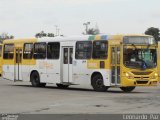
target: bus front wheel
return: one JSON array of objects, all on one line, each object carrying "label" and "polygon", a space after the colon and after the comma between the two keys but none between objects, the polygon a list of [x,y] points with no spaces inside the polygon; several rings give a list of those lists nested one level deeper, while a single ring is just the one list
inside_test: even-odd
[{"label": "bus front wheel", "polygon": [[103,79],[103,77],[99,74],[95,75],[92,79],[91,84],[94,90],[99,92],[103,92],[107,91],[108,87],[104,86]]},{"label": "bus front wheel", "polygon": [[132,87],[120,87],[121,90],[125,92],[132,92],[135,88],[135,86],[130,86]]},{"label": "bus front wheel", "polygon": [[33,87],[45,87],[46,85],[46,83],[40,83],[40,78],[38,73],[37,72],[33,72],[31,75],[31,83]]}]

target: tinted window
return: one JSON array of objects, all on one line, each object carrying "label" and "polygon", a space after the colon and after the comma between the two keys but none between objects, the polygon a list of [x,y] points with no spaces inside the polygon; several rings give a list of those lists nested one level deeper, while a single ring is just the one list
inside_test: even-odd
[{"label": "tinted window", "polygon": [[108,46],[107,41],[94,41],[93,44],[93,58],[98,59],[103,59],[107,58],[107,51],[108,47],[106,46]]},{"label": "tinted window", "polygon": [[24,44],[24,49],[23,58],[26,59],[32,59],[33,51],[33,44],[31,43],[26,43],[28,44]]},{"label": "tinted window", "polygon": [[52,42],[54,43],[48,43],[47,50],[47,58],[50,59],[59,59],[60,47],[60,43],[56,42]]},{"label": "tinted window", "polygon": [[4,47],[4,53],[3,58],[6,59],[13,59],[14,55],[14,45],[12,44],[5,44]]},{"label": "tinted window", "polygon": [[34,58],[37,59],[45,59],[46,57],[46,43],[35,43],[34,46]]},{"label": "tinted window", "polygon": [[90,59],[91,58],[92,46],[92,42],[90,41],[79,41],[81,42],[77,42],[76,45],[76,53],[75,58],[78,59]]},{"label": "tinted window", "polygon": [[68,48],[64,48],[63,51],[64,55],[63,53],[63,62],[64,64],[68,64],[68,54],[69,56],[68,52]]}]

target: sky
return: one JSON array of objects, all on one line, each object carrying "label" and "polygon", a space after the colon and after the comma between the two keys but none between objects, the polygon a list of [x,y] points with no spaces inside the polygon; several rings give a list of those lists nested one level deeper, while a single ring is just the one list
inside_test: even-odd
[{"label": "sky", "polygon": [[82,24],[89,21],[91,24],[88,26],[91,28],[97,25],[101,33],[106,34],[140,34],[144,33],[147,28],[151,27],[155,27],[160,28],[160,0],[0,0],[0,33],[7,33],[15,36],[15,38],[25,38],[34,37],[35,34],[43,30],[43,31],[48,32],[55,33],[57,25],[60,30],[60,34],[67,35],[67,36],[72,35],[81,35],[84,31],[86,27]]}]

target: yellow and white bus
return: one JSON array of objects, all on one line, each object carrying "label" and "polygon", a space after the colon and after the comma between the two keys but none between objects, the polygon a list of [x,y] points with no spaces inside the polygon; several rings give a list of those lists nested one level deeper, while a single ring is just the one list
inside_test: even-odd
[{"label": "yellow and white bus", "polygon": [[62,88],[66,88],[71,85],[84,84],[92,85],[92,86],[95,91],[106,91],[110,87],[117,87],[121,88],[125,92],[131,92],[137,86],[153,86],[157,85],[158,78],[157,69],[157,46],[153,37],[145,35],[84,35],[82,36],[60,37],[47,38],[21,39],[4,40],[3,45],[3,78],[8,79],[14,81],[30,81],[33,86],[37,87],[44,86],[48,83],[55,83],[58,87]]},{"label": "yellow and white bus", "polygon": [[2,74],[2,44],[0,44],[0,78]]},{"label": "yellow and white bus", "polygon": [[160,83],[160,40],[158,43],[157,55],[158,57],[157,58],[157,62],[158,74],[158,79]]}]

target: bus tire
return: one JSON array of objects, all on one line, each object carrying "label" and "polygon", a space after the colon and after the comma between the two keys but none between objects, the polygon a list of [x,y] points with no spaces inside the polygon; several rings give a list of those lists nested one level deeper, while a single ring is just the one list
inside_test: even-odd
[{"label": "bus tire", "polygon": [[41,87],[42,85],[42,83],[40,83],[40,78],[38,72],[33,72],[31,75],[31,83],[33,87]]},{"label": "bus tire", "polygon": [[57,84],[56,84],[58,88],[63,88],[64,89],[69,87],[69,85]]},{"label": "bus tire", "polygon": [[131,86],[129,87],[120,87],[121,90],[125,92],[132,92],[135,88],[135,86]]},{"label": "bus tire", "polygon": [[45,87],[46,85],[46,83],[40,83],[40,87]]},{"label": "bus tire", "polygon": [[107,91],[108,87],[104,86],[103,79],[103,77],[99,74],[98,74],[94,76],[91,81],[91,84],[94,90],[99,92],[103,92]]}]

